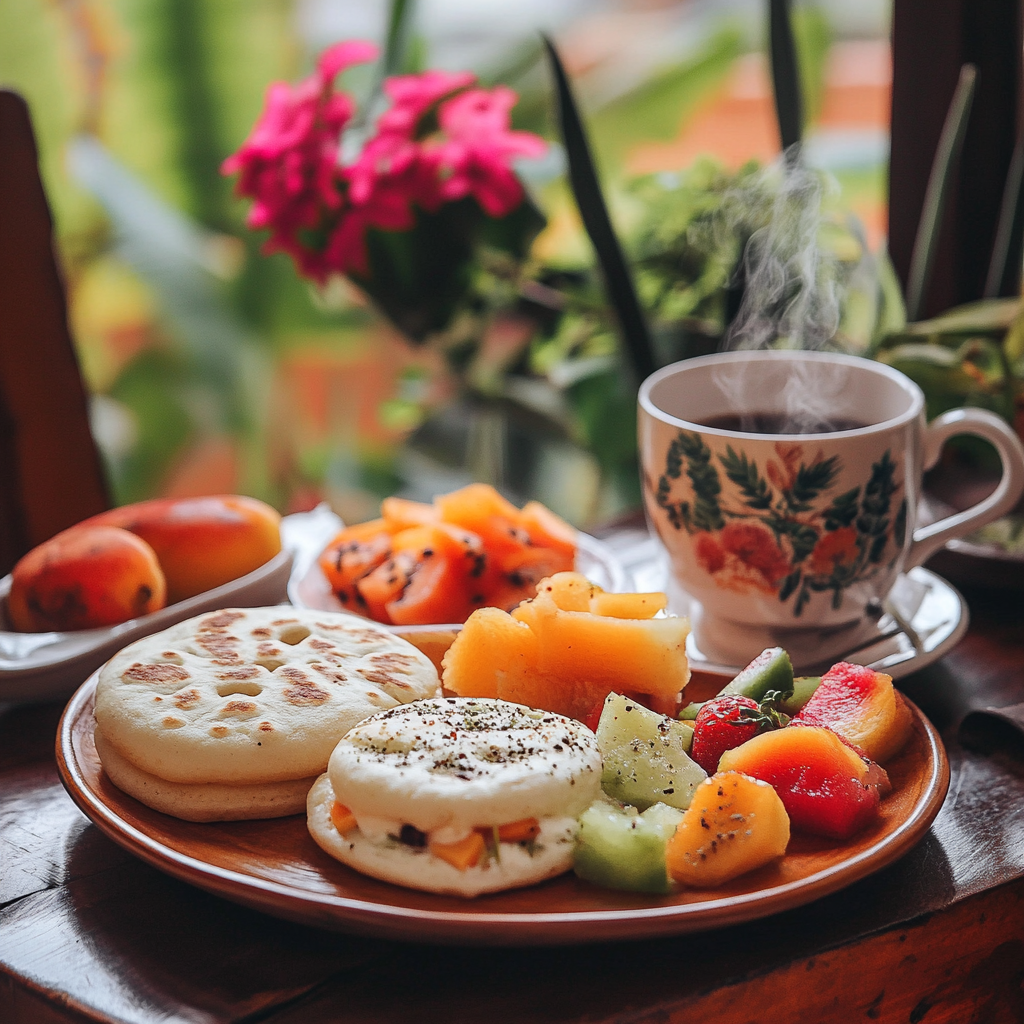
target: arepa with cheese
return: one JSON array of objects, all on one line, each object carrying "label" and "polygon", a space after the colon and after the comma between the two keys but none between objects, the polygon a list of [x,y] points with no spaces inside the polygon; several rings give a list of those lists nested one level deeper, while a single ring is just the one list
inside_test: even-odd
[{"label": "arepa with cheese", "polygon": [[387,630],[356,616],[283,607],[220,610],[187,620],[124,648],[101,669],[96,692],[97,748],[108,774],[117,787],[155,808],[191,820],[218,820],[272,816],[301,812],[309,786],[324,769],[337,741],[352,727],[374,713],[439,693],[437,671],[425,655]]},{"label": "arepa with cheese", "polygon": [[469,896],[532,884],[571,869],[578,816],[600,793],[601,759],[593,732],[572,719],[500,700],[481,698],[443,698],[420,701],[376,715],[350,730],[333,751],[327,771],[310,790],[306,819],[313,839],[328,853],[364,874],[416,889]]}]

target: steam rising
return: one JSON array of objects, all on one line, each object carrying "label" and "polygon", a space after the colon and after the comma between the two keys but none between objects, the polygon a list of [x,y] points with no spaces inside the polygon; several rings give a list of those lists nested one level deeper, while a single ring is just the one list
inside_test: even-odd
[{"label": "steam rising", "polygon": [[[767,222],[751,234],[743,255],[743,300],[725,338],[726,349],[761,349],[773,347],[820,350],[835,336],[841,318],[837,281],[837,258],[821,244],[822,205],[827,179],[807,169],[799,158],[788,155],[760,172],[757,191],[768,205]],[[727,195],[725,202],[728,211],[733,199]]]},{"label": "steam rising", "polygon": [[[801,349],[820,350],[827,348],[839,329],[841,311],[837,257],[821,243],[822,203],[829,180],[805,167],[795,146],[780,159],[760,172],[754,192],[766,206],[766,222],[749,236],[742,260],[742,302],[722,344],[725,350]],[[797,372],[780,392],[766,396],[750,372],[719,381],[739,413],[782,412],[787,418],[780,433],[805,433],[827,431],[845,382],[837,367],[827,375],[815,374],[813,381]],[[726,222],[749,221],[749,192],[745,195],[725,195]],[[741,430],[754,429],[753,422],[742,422]]]}]

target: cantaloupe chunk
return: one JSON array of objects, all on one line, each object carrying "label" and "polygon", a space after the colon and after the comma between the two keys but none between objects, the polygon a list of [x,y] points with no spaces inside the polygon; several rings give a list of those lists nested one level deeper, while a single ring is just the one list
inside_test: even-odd
[{"label": "cantaloupe chunk", "polygon": [[670,876],[682,885],[704,888],[715,887],[784,855],[791,835],[789,817],[781,800],[770,785],[737,772],[721,772],[710,777],[696,788],[691,803],[667,845],[666,864]]},{"label": "cantaloupe chunk", "polygon": [[357,821],[350,809],[343,805],[338,801],[334,801],[331,807],[330,814],[331,820],[338,832],[343,835],[357,827]]},{"label": "cantaloupe chunk", "polygon": [[442,662],[445,688],[461,696],[474,697],[503,697],[509,688],[507,682],[510,677],[517,680],[527,675],[537,659],[537,639],[530,629],[512,619],[509,614],[499,609],[489,607],[477,610],[469,617],[444,656]]},{"label": "cantaloupe chunk", "polygon": [[452,843],[431,843],[429,848],[431,854],[443,860],[462,871],[474,866],[478,863],[486,848],[486,839],[478,832],[474,831],[462,839]]},{"label": "cantaloupe chunk", "polygon": [[[579,574],[560,574],[540,584],[537,598],[520,604],[511,615],[495,609],[480,609],[470,617],[444,658],[443,684],[446,689],[463,696],[491,696],[563,714],[583,721],[610,691],[630,693],[655,710],[673,713],[690,674],[684,647],[690,624],[683,618],[628,619],[598,615],[589,610],[591,595],[600,590]],[[560,604],[584,609],[566,611]]]},{"label": "cantaloupe chunk", "polygon": [[532,841],[540,834],[540,824],[538,818],[530,817],[499,825],[497,829],[497,835],[500,842],[516,843]]},{"label": "cantaloupe chunk", "polygon": [[602,591],[591,598],[590,609],[595,615],[628,619],[646,619],[651,618],[667,607],[667,595],[660,593],[637,593],[621,594]]}]

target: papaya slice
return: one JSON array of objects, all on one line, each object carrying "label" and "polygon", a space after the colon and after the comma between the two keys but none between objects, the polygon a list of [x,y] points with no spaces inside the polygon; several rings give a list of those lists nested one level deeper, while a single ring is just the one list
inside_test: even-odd
[{"label": "papaya slice", "polygon": [[398,497],[393,496],[383,499],[381,506],[382,519],[392,528],[397,531],[413,526],[422,525],[438,521],[440,514],[436,506]]},{"label": "papaya slice", "polygon": [[510,610],[534,596],[539,580],[574,569],[577,536],[573,528],[538,502],[531,502],[521,511],[488,484],[473,484],[435,499],[433,505],[392,496],[382,501],[382,518],[344,529],[321,555],[319,563],[335,594],[347,609],[393,626],[463,621],[477,608],[492,606]]},{"label": "papaya slice", "polygon": [[358,587],[360,581],[389,559],[391,552],[391,532],[386,529],[382,519],[346,528],[337,535],[320,556],[319,565],[332,590],[346,609],[361,614],[366,614],[366,606]]}]

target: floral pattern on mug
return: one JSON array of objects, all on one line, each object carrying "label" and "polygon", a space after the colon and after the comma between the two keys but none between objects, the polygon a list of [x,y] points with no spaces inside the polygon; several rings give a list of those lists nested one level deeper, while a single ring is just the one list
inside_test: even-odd
[{"label": "floral pattern on mug", "polygon": [[[799,616],[813,593],[832,592],[832,608],[840,608],[845,588],[892,568],[905,542],[907,519],[905,496],[894,511],[892,505],[901,487],[889,449],[873,464],[867,481],[835,494],[843,466],[838,454],[826,458],[820,449],[810,456],[802,443],[778,442],[763,471],[744,452],[727,445],[724,453],[714,454],[698,433],[680,432],[670,445],[654,496],[673,526],[694,536],[694,555],[699,565],[721,586],[738,593],[761,592],[785,602],[793,597],[793,615]],[[690,500],[672,500],[674,485],[685,474],[693,490]],[[724,494],[721,472],[733,487]]]}]

